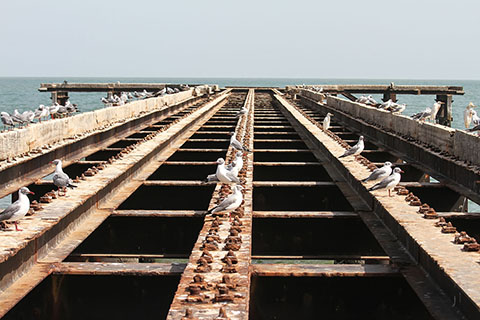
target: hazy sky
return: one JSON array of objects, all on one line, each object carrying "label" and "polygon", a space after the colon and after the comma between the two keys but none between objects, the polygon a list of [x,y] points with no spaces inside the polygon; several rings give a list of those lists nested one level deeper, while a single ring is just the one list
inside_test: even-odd
[{"label": "hazy sky", "polygon": [[443,0],[381,0],[275,1],[223,1],[99,0],[0,0],[0,76],[68,76],[149,77],[272,77],[357,78],[452,79],[480,79],[480,0],[449,1]]}]

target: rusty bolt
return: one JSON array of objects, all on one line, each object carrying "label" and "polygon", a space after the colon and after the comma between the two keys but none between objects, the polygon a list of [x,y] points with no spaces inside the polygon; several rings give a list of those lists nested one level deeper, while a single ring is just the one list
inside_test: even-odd
[{"label": "rusty bolt", "polygon": [[437,219],[438,217],[437,213],[436,212],[433,208],[429,208],[424,214],[424,218],[427,219]]},{"label": "rusty bolt", "polygon": [[435,223],[435,226],[438,227],[442,227],[447,225],[447,223],[444,217],[440,217],[438,222]]},{"label": "rusty bolt", "polygon": [[456,232],[456,228],[450,223],[452,222],[448,222],[445,226],[442,227],[442,233],[454,233]]},{"label": "rusty bolt", "polygon": [[429,210],[430,208],[431,207],[427,204],[425,203],[421,205],[418,211],[418,213],[423,214]]}]

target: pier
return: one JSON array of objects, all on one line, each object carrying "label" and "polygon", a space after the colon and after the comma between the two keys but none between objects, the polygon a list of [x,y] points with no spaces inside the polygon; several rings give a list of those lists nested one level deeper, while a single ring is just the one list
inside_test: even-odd
[{"label": "pier", "polygon": [[[346,86],[325,84],[321,93],[308,86],[291,85],[284,88],[222,88],[198,84],[178,93],[136,101],[0,133],[0,196],[15,199],[18,190],[26,185],[34,194],[33,212],[19,222],[24,231],[0,230],[0,316],[6,319],[30,318],[47,319],[126,318],[159,319],[296,319],[338,318],[419,319],[478,319],[480,315],[480,245],[480,212],[469,211],[468,201],[480,203],[480,170],[479,137],[450,127],[452,96],[464,94],[463,88],[450,86]],[[382,94],[385,101],[403,94],[427,94],[444,103],[438,124],[425,123],[355,102],[356,94]],[[250,152],[245,152],[239,176],[243,190],[243,204],[230,215],[214,215],[206,213],[232,192],[232,185],[202,181],[217,168],[216,160],[223,157],[229,164],[237,151],[229,144],[231,131]],[[104,92],[115,94],[123,91],[162,90],[166,84],[64,84],[42,84],[39,90],[53,92],[52,99],[68,98],[68,92]],[[384,190],[371,191],[360,181],[388,160],[405,172],[392,198]],[[55,188],[49,175],[53,170],[50,161],[62,158],[65,171],[79,186],[60,198],[50,192]],[[363,135],[366,148],[359,157],[338,158]],[[330,130],[322,130],[322,120],[328,112],[333,114]],[[244,116],[235,117],[242,106],[248,111]],[[466,231],[465,242],[456,232]]]}]

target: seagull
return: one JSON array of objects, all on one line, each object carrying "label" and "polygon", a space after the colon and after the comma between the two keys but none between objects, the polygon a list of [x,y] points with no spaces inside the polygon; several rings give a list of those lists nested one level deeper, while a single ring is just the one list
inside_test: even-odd
[{"label": "seagull", "polygon": [[379,168],[375,169],[368,177],[362,180],[362,182],[372,181],[386,178],[387,177],[392,173],[392,163],[388,161],[387,160],[381,168]]},{"label": "seagull", "polygon": [[49,109],[45,106],[42,103],[35,111],[35,118],[39,120],[40,123],[42,119],[48,117],[49,113]]},{"label": "seagull", "polygon": [[72,189],[78,186],[72,184],[73,182],[66,173],[63,172],[62,165],[62,161],[58,159],[51,161],[52,164],[57,166],[56,167],[55,172],[53,176],[53,181],[54,185],[58,187],[58,193],[60,197],[60,188],[62,188],[65,196],[66,193],[66,187],[70,187]]},{"label": "seagull", "polygon": [[239,110],[235,116],[235,118],[238,118],[245,114],[247,114],[248,110],[248,109],[243,106],[240,111]]},{"label": "seagull", "polygon": [[404,172],[399,168],[397,167],[393,169],[393,173],[381,181],[370,188],[369,187],[368,191],[371,191],[379,189],[387,189],[390,197],[392,195],[391,194],[390,190],[394,188],[400,181],[402,176],[399,174]]},{"label": "seagull", "polygon": [[323,128],[324,130],[328,130],[330,126],[331,117],[334,116],[332,113],[327,113],[327,114],[323,120]]},{"label": "seagull", "polygon": [[431,110],[428,106],[425,110],[418,113],[412,115],[411,118],[415,120],[424,121],[431,116],[432,111]]},{"label": "seagull", "polygon": [[7,126],[14,127],[15,125],[15,124],[10,115],[6,112],[1,112],[1,120],[4,126],[4,130]]},{"label": "seagull", "polygon": [[15,109],[13,114],[11,116],[11,120],[12,118],[13,122],[18,123],[20,126],[26,123],[25,119],[22,114],[19,113],[17,109]]},{"label": "seagull", "polygon": [[251,151],[244,147],[243,147],[241,143],[236,139],[236,135],[235,132],[230,132],[229,135],[231,135],[230,142],[230,146],[234,147],[236,149],[242,151],[249,152]]},{"label": "seagull", "polygon": [[406,108],[406,104],[396,104],[396,103],[391,107],[390,111],[393,113],[402,113]]},{"label": "seagull", "polygon": [[476,107],[471,101],[467,106],[464,112],[464,120],[465,128],[467,128],[468,129],[472,121],[474,112],[477,113],[472,109]]},{"label": "seagull", "polygon": [[236,157],[232,163],[236,164],[229,170],[236,176],[238,176],[239,171],[243,168],[243,154],[241,151],[237,151],[236,156]]},{"label": "seagull", "polygon": [[362,136],[360,136],[358,142],[354,146],[347,150],[346,150],[344,154],[339,157],[340,158],[346,157],[352,155],[357,155],[361,153],[364,149],[364,137]]},{"label": "seagull", "polygon": [[58,111],[60,107],[60,105],[56,102],[55,101],[54,105],[53,105],[48,108],[49,110],[50,115],[53,120],[54,116]]},{"label": "seagull", "polygon": [[440,109],[441,105],[445,103],[438,101],[433,104],[433,105],[430,117],[430,120],[434,123],[435,123],[436,117],[437,114]]},{"label": "seagull", "polygon": [[218,205],[208,211],[208,213],[213,213],[227,211],[231,212],[232,211],[236,210],[241,204],[243,200],[243,195],[241,191],[243,189],[241,185],[236,185],[233,189],[233,194],[231,194],[226,198]]},{"label": "seagull", "polygon": [[361,96],[354,102],[365,104],[369,101],[367,97],[365,96]]},{"label": "seagull", "polygon": [[14,221],[16,231],[23,231],[18,228],[17,221],[25,216],[28,212],[30,208],[30,201],[27,194],[35,194],[26,187],[22,187],[17,194],[19,195],[18,200],[13,203],[2,212],[0,214],[0,221]]},{"label": "seagull", "polygon": [[227,170],[225,167],[225,160],[222,158],[220,158],[216,160],[218,165],[217,164],[216,176],[217,178],[220,182],[229,184],[232,183],[240,183],[240,181],[232,172]]},{"label": "seagull", "polygon": [[393,99],[391,99],[387,100],[387,101],[383,103],[378,106],[379,109],[388,109],[392,108],[395,103],[391,100]]}]

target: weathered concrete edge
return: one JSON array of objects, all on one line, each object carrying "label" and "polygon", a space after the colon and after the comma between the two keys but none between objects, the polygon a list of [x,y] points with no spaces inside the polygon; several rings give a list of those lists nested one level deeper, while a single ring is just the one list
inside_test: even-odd
[{"label": "weathered concrete edge", "polygon": [[55,143],[64,139],[93,130],[95,130],[113,122],[120,121],[138,116],[142,114],[156,110],[166,106],[178,103],[197,95],[203,94],[210,88],[207,86],[200,86],[186,91],[160,97],[134,101],[121,106],[113,107],[109,107],[79,114],[67,118],[51,120],[40,123],[33,124],[25,128],[0,133],[0,161],[26,153],[45,145]]},{"label": "weathered concrete edge", "polygon": [[[450,154],[461,160],[480,166],[480,139],[476,136],[465,131],[451,128],[437,124],[426,123],[422,123],[403,115],[394,114],[390,112],[340,98],[332,96],[327,96],[327,105],[363,120],[369,123],[387,130],[390,130],[404,137],[410,137],[420,142],[428,145]],[[307,90],[301,89],[299,94],[317,102],[321,100],[321,96],[317,93]]]}]

